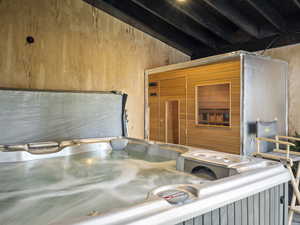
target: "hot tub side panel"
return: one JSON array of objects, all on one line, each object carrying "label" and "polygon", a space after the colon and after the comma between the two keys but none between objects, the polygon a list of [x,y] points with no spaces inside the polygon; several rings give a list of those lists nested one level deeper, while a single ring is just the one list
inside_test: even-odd
[{"label": "hot tub side panel", "polygon": [[235,202],[202,215],[183,222],[175,225],[286,225],[288,217],[288,184],[284,183],[244,199]]}]

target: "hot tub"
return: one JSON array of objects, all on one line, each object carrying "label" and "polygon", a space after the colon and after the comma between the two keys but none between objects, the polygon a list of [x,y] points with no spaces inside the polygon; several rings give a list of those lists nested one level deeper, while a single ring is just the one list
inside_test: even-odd
[{"label": "hot tub", "polygon": [[60,225],[172,225],[180,224],[189,225],[275,225],[287,224],[287,184],[290,178],[289,174],[282,164],[261,159],[233,155],[178,145],[174,145],[127,138],[125,109],[126,95],[118,92],[91,93],[71,92],[7,90],[0,90],[0,178],[0,225],[39,225],[43,224]]},{"label": "hot tub", "polygon": [[[289,175],[285,168],[279,163],[248,157],[242,157],[176,145],[171,145],[126,138],[106,138],[99,139],[94,143],[89,143],[85,140],[64,148],[58,153],[42,155],[36,155],[26,152],[9,152],[5,162],[0,163],[0,175],[1,179],[0,188],[0,224],[7,225],[74,224],[99,224],[103,225],[124,224],[190,224],[284,224],[286,220],[287,208],[287,183],[289,179]],[[221,178],[212,178],[204,176],[206,172],[193,174],[189,172],[184,172],[184,168],[191,170],[191,166],[195,168],[206,168],[217,174],[220,167],[231,172]]]}]

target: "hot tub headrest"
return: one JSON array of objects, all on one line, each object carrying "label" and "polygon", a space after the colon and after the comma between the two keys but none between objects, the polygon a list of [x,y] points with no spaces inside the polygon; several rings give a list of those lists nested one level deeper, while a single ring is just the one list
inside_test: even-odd
[{"label": "hot tub headrest", "polygon": [[116,139],[112,139],[110,142],[111,145],[113,150],[121,150],[125,149],[128,144],[129,140],[128,142],[128,139],[118,138]]}]

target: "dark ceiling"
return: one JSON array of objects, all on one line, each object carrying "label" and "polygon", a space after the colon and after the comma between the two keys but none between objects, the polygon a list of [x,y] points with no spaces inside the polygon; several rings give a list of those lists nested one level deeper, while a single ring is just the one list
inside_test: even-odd
[{"label": "dark ceiling", "polygon": [[174,47],[189,55],[194,59],[239,50],[254,51],[266,49],[300,42],[300,8],[300,0],[83,0],[90,4],[153,36],[169,45]]}]

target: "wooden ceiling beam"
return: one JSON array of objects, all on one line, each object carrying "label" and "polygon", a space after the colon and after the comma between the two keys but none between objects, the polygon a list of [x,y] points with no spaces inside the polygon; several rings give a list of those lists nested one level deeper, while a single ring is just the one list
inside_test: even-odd
[{"label": "wooden ceiling beam", "polygon": [[235,30],[230,26],[220,21],[206,10],[201,8],[202,7],[197,7],[197,5],[195,1],[190,1],[184,4],[178,3],[177,1],[173,0],[165,0],[167,1],[174,7],[176,8],[201,25],[224,40],[232,44],[236,42],[234,35]]},{"label": "wooden ceiling beam", "polygon": [[260,30],[259,26],[254,23],[241,12],[237,9],[232,6],[232,1],[230,0],[203,0],[204,2],[213,8],[228,19],[233,23],[252,36],[256,38],[262,38],[268,36],[274,35],[274,33],[270,33],[264,30]]},{"label": "wooden ceiling beam", "polygon": [[247,0],[248,3],[253,7],[265,18],[274,26],[280,31],[282,31],[284,32],[286,28],[286,24],[284,19],[277,10],[270,5],[270,1],[260,0]]},{"label": "wooden ceiling beam", "polygon": [[193,20],[185,14],[173,7],[169,3],[165,1],[149,0],[131,0],[136,4],[142,7],[166,22],[170,24],[185,33],[191,36],[200,41],[205,45],[213,49],[217,49],[217,44],[222,44],[220,40],[219,40],[211,33]]},{"label": "wooden ceiling beam", "polygon": [[150,35],[175,48],[190,56],[194,55],[198,48],[201,48],[205,52],[212,52],[212,49],[206,46],[184,33],[167,23],[163,21],[159,18],[149,12],[138,6],[129,0],[121,0],[123,1],[115,0],[83,0],[93,6],[99,9],[104,11],[109,14],[134,27]]}]

